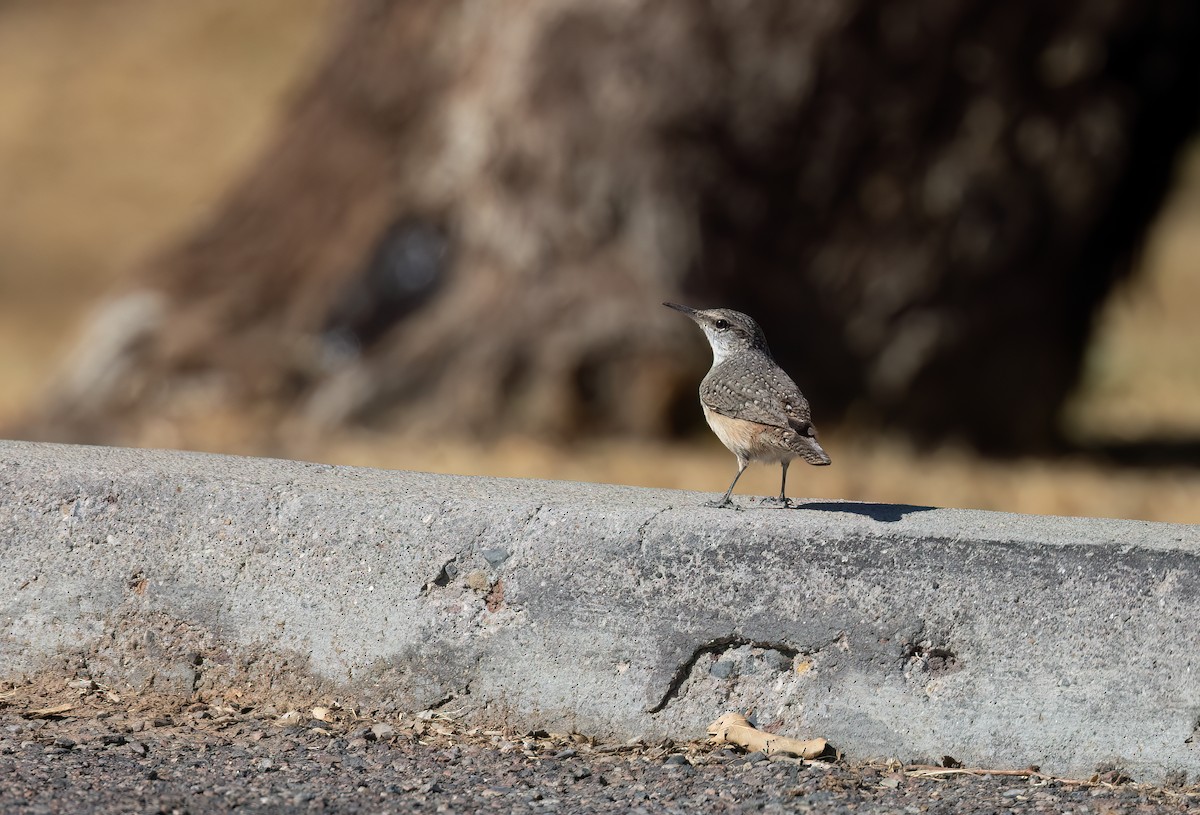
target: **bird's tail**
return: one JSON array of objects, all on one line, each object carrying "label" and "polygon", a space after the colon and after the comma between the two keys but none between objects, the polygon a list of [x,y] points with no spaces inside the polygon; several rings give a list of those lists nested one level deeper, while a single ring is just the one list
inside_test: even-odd
[{"label": "bird's tail", "polygon": [[831,458],[817,440],[817,433],[815,428],[810,422],[791,422],[790,432],[785,434],[785,444],[809,464],[820,466],[831,464]]},{"label": "bird's tail", "polygon": [[831,458],[815,438],[809,437],[801,437],[799,454],[809,464],[821,466],[831,464]]}]

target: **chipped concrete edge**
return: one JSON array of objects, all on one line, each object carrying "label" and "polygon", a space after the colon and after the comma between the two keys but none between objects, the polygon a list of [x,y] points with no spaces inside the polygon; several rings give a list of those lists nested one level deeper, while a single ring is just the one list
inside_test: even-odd
[{"label": "chipped concrete edge", "polygon": [[1143,781],[1200,779],[1200,531],[1192,526],[1048,517],[835,501],[799,501],[796,510],[763,509],[742,495],[743,513],[705,509],[696,494],[590,484],[459,477],[162,451],[0,442],[0,680],[58,666],[115,686],[201,699],[231,695],[280,699],[336,698],[372,711],[431,709],[514,727],[573,729],[608,737],[695,738],[726,709],[750,712],[759,724],[793,736],[824,736],[850,757],[930,761],[949,755],[969,764],[1076,775],[1114,766]]}]

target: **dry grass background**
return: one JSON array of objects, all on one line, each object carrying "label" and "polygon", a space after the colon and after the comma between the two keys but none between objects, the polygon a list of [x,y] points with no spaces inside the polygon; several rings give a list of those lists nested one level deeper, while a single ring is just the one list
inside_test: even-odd
[{"label": "dry grass background", "polygon": [[[87,310],[144,256],[205,215],[230,180],[253,158],[287,93],[315,54],[328,23],[326,0],[195,0],[180,4],[141,0],[10,0],[0,6],[0,378],[0,423],[28,408],[74,337]],[[1149,241],[1137,283],[1118,293],[1103,316],[1087,365],[1085,383],[1068,414],[1069,431],[1083,441],[1169,436],[1200,438],[1200,274],[1200,155],[1181,167],[1179,189]],[[954,447],[917,451],[901,441],[857,434],[847,427],[824,431],[836,465],[827,469],[793,468],[793,495],[1200,523],[1200,469],[1118,469],[1081,459],[982,461]],[[483,447],[416,442],[361,433],[334,438],[298,439],[289,455],[333,462],[450,472],[576,479],[722,491],[733,474],[733,458],[708,436],[689,444],[597,443],[565,447],[514,439]],[[218,418],[187,438],[148,430],[149,444],[270,455],[241,427]],[[755,467],[742,480],[739,493],[769,494],[777,489],[777,468]]]},{"label": "dry grass background", "polygon": [[0,417],[17,411],[44,382],[47,371],[75,338],[82,315],[138,261],[209,210],[232,176],[253,159],[288,89],[318,46],[326,0],[190,0],[184,4],[149,0],[8,0],[0,5],[0,372]]}]

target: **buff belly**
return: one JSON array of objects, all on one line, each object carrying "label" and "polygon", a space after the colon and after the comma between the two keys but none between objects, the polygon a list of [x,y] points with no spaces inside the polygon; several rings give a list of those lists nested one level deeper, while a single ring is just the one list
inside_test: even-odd
[{"label": "buff belly", "polygon": [[711,410],[702,403],[702,407],[707,423],[721,442],[743,462],[754,461],[782,462],[791,460],[797,456],[796,452],[787,449],[775,443],[775,438],[780,432],[778,428],[750,421],[732,418]]}]

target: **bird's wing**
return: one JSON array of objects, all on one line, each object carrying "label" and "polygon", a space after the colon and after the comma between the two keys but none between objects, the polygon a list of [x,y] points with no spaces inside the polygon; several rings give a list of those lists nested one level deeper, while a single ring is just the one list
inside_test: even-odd
[{"label": "bird's wing", "polygon": [[727,362],[715,367],[703,381],[700,390],[700,399],[709,409],[726,416],[791,430],[803,435],[811,435],[811,416],[808,402],[790,377],[770,361],[755,358],[750,360],[740,360],[734,369]]},{"label": "bird's wing", "polygon": [[812,424],[809,404],[789,376],[768,360],[748,363],[739,360],[736,369],[722,370],[724,364],[713,369],[701,384],[700,393],[701,402],[709,410],[729,417],[758,423],[769,427],[773,445],[794,451],[812,465],[828,465],[831,459],[817,440],[817,433]]}]

